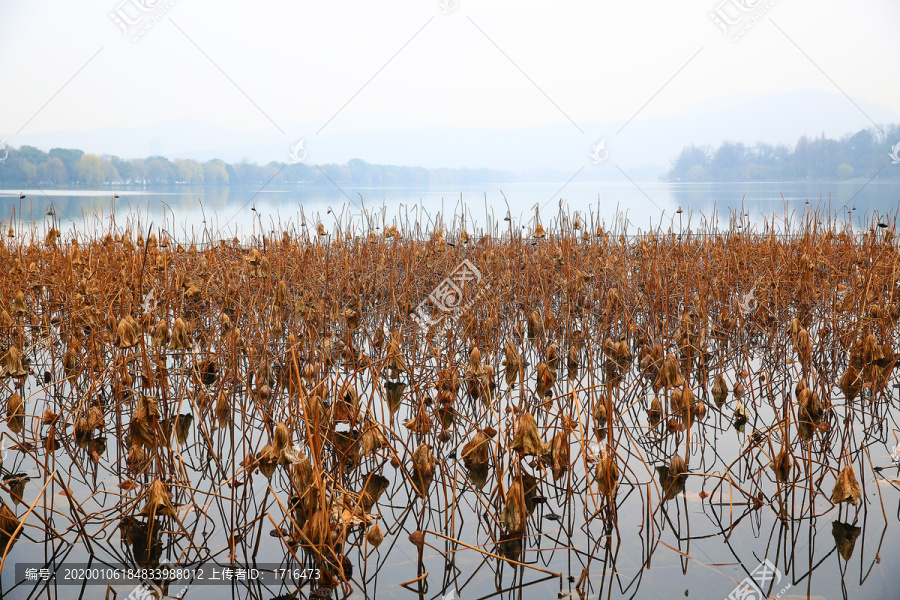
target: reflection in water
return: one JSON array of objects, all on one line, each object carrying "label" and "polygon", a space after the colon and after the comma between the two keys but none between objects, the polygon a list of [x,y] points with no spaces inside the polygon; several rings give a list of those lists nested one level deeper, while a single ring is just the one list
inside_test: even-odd
[{"label": "reflection in water", "polygon": [[[897,247],[889,226],[853,235],[844,221],[778,236],[772,230],[625,237],[621,220],[609,231],[567,213],[536,237],[479,238],[460,229],[429,231],[417,240],[388,231],[359,237],[316,223],[313,241],[283,233],[244,246],[225,242],[199,250],[187,240],[104,229],[78,243],[52,229],[35,242],[18,227],[0,249],[2,369],[6,415],[0,483],[0,547],[6,550],[1,589],[12,597],[95,598],[111,586],[120,598],[141,589],[188,597],[290,598],[439,597],[452,591],[460,598],[726,597],[743,584],[773,595],[880,598],[898,582],[881,558],[897,548],[898,466],[889,454],[896,442]],[[59,584],[64,568],[76,565],[155,569],[142,578]],[[410,318],[424,298],[456,306],[471,293],[478,302],[422,328]],[[245,569],[215,583],[180,570],[200,568]],[[446,283],[465,258],[482,278]],[[27,577],[25,565],[58,573],[55,582]],[[752,286],[756,304],[743,301]]]},{"label": "reflection in water", "polygon": [[[203,240],[258,235],[272,230],[311,227],[317,222],[334,223],[346,230],[351,219],[359,230],[406,218],[433,225],[438,215],[455,215],[470,232],[480,227],[504,232],[521,225],[532,226],[534,204],[554,210],[562,199],[568,211],[581,211],[612,223],[620,211],[628,216],[631,232],[671,227],[677,232],[716,222],[727,223],[730,213],[744,211],[751,222],[760,225],[776,216],[780,219],[798,215],[811,206],[829,207],[838,216],[851,209],[855,222],[866,221],[871,212],[887,213],[896,209],[900,182],[890,181],[691,183],[638,182],[582,183],[577,178],[569,183],[499,183],[475,186],[338,188],[334,186],[251,187],[241,186],[155,186],[92,190],[68,189],[0,190],[0,206],[6,207],[4,213],[29,222],[42,222],[49,207],[65,225],[72,224],[92,235],[107,228],[110,217],[118,219],[117,225],[144,230],[151,222],[167,231],[171,238]],[[378,209],[367,220],[361,213]]]}]

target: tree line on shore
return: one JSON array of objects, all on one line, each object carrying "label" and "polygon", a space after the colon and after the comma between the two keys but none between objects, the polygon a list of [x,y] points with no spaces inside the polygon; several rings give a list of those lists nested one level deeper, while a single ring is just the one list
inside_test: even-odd
[{"label": "tree line on shore", "polygon": [[[155,185],[189,185],[330,184],[364,186],[422,186],[456,184],[474,184],[504,181],[554,181],[554,173],[548,170],[519,173],[487,169],[437,169],[372,164],[355,158],[344,165],[331,164],[320,166],[301,163],[291,164],[275,161],[262,165],[244,161],[231,164],[219,159],[205,161],[157,156],[140,159],[125,159],[115,156],[88,154],[78,149],[53,148],[48,152],[26,145],[18,148],[8,148],[0,153],[0,185],[52,186]],[[691,145],[684,148],[661,179],[678,182],[767,181],[825,180],[880,177],[900,178],[900,169],[884,169],[891,161],[892,144],[900,144],[900,124],[880,129],[866,129],[837,139],[801,137],[793,148],[783,144],[773,145],[761,142],[754,145],[725,141],[718,147]]]},{"label": "tree line on shore", "polygon": [[822,134],[819,138],[801,137],[793,148],[783,144],[772,145],[761,142],[754,145],[726,141],[718,147],[692,145],[685,147],[674,161],[666,176],[667,181],[703,182],[746,181],[794,181],[810,179],[833,180],[860,178],[868,179],[874,176],[900,178],[900,169],[884,169],[892,163],[891,153],[895,144],[900,144],[900,125],[893,125],[882,129],[865,129],[838,139],[829,139]]}]

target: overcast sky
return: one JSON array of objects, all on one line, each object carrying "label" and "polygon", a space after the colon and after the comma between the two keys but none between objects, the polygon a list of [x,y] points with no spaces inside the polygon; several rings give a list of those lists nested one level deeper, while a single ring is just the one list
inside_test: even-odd
[{"label": "overcast sky", "polygon": [[[486,127],[508,129],[563,123],[609,122],[660,117],[711,101],[812,88],[845,94],[900,112],[900,4],[897,0],[811,1],[790,0],[571,1],[562,2],[445,0],[444,11],[438,1],[220,2],[205,0],[0,0],[0,135],[15,147],[17,134],[153,125],[170,119],[191,118],[246,131],[267,129],[291,140],[301,135],[337,133],[380,127]],[[719,9],[720,18],[743,20],[726,35],[709,15]],[[127,35],[111,16],[135,22]],[[135,42],[131,38],[155,16],[159,19]],[[746,24],[753,24],[738,41],[732,39]],[[739,4],[754,7],[742,14]],[[140,4],[156,7],[142,13]],[[857,110],[848,99],[847,111]]]}]

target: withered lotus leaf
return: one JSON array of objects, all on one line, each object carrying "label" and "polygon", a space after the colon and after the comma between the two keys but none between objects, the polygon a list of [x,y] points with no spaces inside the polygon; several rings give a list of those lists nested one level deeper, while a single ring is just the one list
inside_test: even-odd
[{"label": "withered lotus leaf", "polygon": [[389,482],[387,478],[374,471],[365,476],[365,484],[363,490],[360,494],[365,510],[370,510],[378,501],[380,497],[389,487]]},{"label": "withered lotus leaf", "polygon": [[524,496],[524,489],[521,481],[516,479],[509,488],[506,495],[505,502],[500,518],[501,522],[510,534],[516,535],[520,535],[524,533],[527,525],[526,521],[527,515]]},{"label": "withered lotus leaf", "polygon": [[386,398],[391,415],[395,414],[399,410],[404,392],[406,388],[406,384],[398,382],[387,381],[384,384],[386,394]]},{"label": "withered lotus leaf", "polygon": [[23,377],[28,374],[28,370],[24,368],[22,356],[20,351],[16,346],[11,346],[4,355],[2,359],[2,373],[0,373],[4,377]]},{"label": "withered lotus leaf", "polygon": [[158,402],[156,398],[144,395],[138,400],[129,428],[132,444],[141,445],[148,449],[153,450],[157,444],[157,428],[159,421]]},{"label": "withered lotus leaf", "polygon": [[156,326],[152,336],[152,347],[164,347],[169,344],[170,338],[169,330],[167,321],[161,319]]},{"label": "withered lotus leaf", "polygon": [[384,538],[383,534],[380,527],[378,523],[374,523],[369,529],[366,535],[366,539],[369,544],[376,548],[380,546]]},{"label": "withered lotus leaf", "polygon": [[174,323],[172,335],[169,347],[172,350],[188,350],[192,348],[192,344],[188,335],[185,323],[181,318],[177,318]]},{"label": "withered lotus leaf", "polygon": [[284,306],[288,305],[289,300],[290,296],[289,290],[287,284],[284,280],[280,280],[276,288],[274,300],[274,304],[277,306]]},{"label": "withered lotus leaf", "polygon": [[789,453],[786,448],[782,448],[771,463],[772,468],[775,473],[776,478],[779,482],[784,483],[790,480],[792,463]]},{"label": "withered lotus leaf", "polygon": [[834,486],[832,496],[832,502],[835,504],[846,502],[856,505],[861,497],[861,490],[852,466],[848,464],[845,468],[840,471]]},{"label": "withered lotus leaf", "polygon": [[556,378],[553,372],[546,363],[541,363],[537,364],[536,373],[537,380],[536,389],[536,393],[540,398],[551,394],[555,384]]},{"label": "withered lotus leaf", "polygon": [[477,431],[471,440],[464,445],[461,456],[466,467],[470,469],[474,467],[487,464],[489,459],[490,441],[496,434],[496,430],[490,427]]},{"label": "withered lotus leaf", "polygon": [[428,434],[432,429],[432,421],[425,408],[424,404],[420,404],[415,417],[404,423],[404,427],[415,433],[422,435]]},{"label": "withered lotus leaf", "polygon": [[388,443],[381,431],[379,426],[371,422],[366,425],[360,444],[360,452],[362,457],[369,456],[379,449],[387,447]]},{"label": "withered lotus leaf", "polygon": [[133,443],[126,456],[126,466],[130,472],[136,472],[142,470],[144,466],[149,460],[149,456],[142,446],[139,444],[134,444]]},{"label": "withered lotus leaf", "polygon": [[284,465],[293,462],[295,455],[295,450],[291,440],[290,432],[284,423],[279,422],[276,426],[273,437],[272,450],[273,454],[278,465]]},{"label": "withered lotus leaf", "polygon": [[654,397],[651,401],[651,405],[648,411],[648,415],[651,427],[655,427],[661,420],[663,415],[663,411],[662,404],[658,397]]},{"label": "withered lotus leaf", "polygon": [[0,554],[7,553],[18,538],[21,532],[16,531],[19,526],[20,522],[14,513],[4,502],[0,501],[0,550]]},{"label": "withered lotus leaf", "polygon": [[670,353],[666,357],[662,367],[654,383],[654,389],[679,387],[684,385],[684,380],[681,374],[677,359],[675,355]]},{"label": "withered lotus leaf", "polygon": [[435,470],[436,461],[429,445],[424,443],[419,445],[413,453],[412,459],[415,472],[421,477],[425,478],[433,475]]},{"label": "withered lotus leaf", "polygon": [[533,416],[527,412],[522,412],[518,418],[514,437],[510,447],[523,455],[539,456],[543,456],[547,454],[549,450],[548,445],[542,441],[538,433],[538,428]]},{"label": "withered lotus leaf", "polygon": [[569,435],[570,429],[566,428],[558,432],[552,439],[550,443],[550,455],[554,477],[558,479],[561,474],[569,467],[570,455]]},{"label": "withered lotus leaf", "polygon": [[227,396],[224,391],[220,391],[217,397],[217,400],[215,408],[215,412],[218,422],[219,427],[224,427],[230,423],[231,417],[231,406]]},{"label": "withered lotus leaf", "polygon": [[859,394],[862,388],[862,381],[859,373],[852,364],[848,366],[838,382],[838,386],[844,395],[848,402],[853,401]]},{"label": "withered lotus leaf", "polygon": [[606,426],[608,416],[607,411],[608,397],[604,395],[600,395],[594,406],[592,415],[596,427],[600,428]]},{"label": "withered lotus leaf", "polygon": [[507,341],[505,345],[505,360],[502,362],[505,369],[505,378],[507,385],[512,385],[518,378],[520,368],[522,364],[521,358],[515,346],[512,341]]},{"label": "withered lotus leaf", "polygon": [[612,454],[604,453],[601,457],[596,466],[594,475],[598,485],[599,492],[604,495],[613,495],[616,489],[619,476],[619,470]]},{"label": "withered lotus leaf", "polygon": [[140,325],[129,315],[120,320],[117,327],[116,345],[121,348],[129,348],[135,346],[138,342],[138,336],[140,333]]},{"label": "withered lotus leaf", "polygon": [[7,419],[11,420],[19,418],[24,418],[24,401],[18,393],[13,393],[9,398],[7,402]]},{"label": "withered lotus leaf", "polygon": [[139,514],[153,518],[160,516],[175,516],[175,510],[171,503],[170,494],[165,484],[160,479],[155,479],[149,486],[145,494],[146,500],[144,507]]},{"label": "withered lotus leaf", "polygon": [[845,561],[849,561],[854,551],[856,541],[862,532],[862,528],[845,523],[834,521],[832,524],[832,533],[835,540],[836,547],[840,555]]},{"label": "withered lotus leaf", "polygon": [[16,293],[12,302],[12,306],[11,311],[12,315],[16,316],[20,316],[24,315],[27,311],[27,307],[24,294],[20,289]]}]

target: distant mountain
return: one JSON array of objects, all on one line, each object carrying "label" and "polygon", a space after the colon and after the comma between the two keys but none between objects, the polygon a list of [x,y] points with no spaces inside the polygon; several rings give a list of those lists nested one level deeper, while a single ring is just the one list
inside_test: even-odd
[{"label": "distant mountain", "polygon": [[[127,159],[158,155],[206,161],[217,157],[232,164],[243,160],[264,164],[271,161],[288,162],[291,146],[303,137],[309,164],[346,163],[355,157],[376,164],[409,165],[430,168],[483,168],[514,171],[549,170],[565,181],[578,171],[578,180],[622,179],[618,166],[636,180],[653,180],[667,171],[684,147],[691,144],[717,146],[725,140],[753,144],[758,141],[793,146],[801,135],[837,137],[879,124],[900,122],[900,113],[856,98],[857,107],[842,94],[808,90],[756,97],[724,97],[669,116],[643,119],[639,113],[632,122],[578,123],[583,133],[570,122],[546,126],[511,130],[480,128],[467,129],[423,127],[401,117],[364,120],[340,114],[317,136],[322,123],[280,124],[284,134],[273,127],[255,131],[240,131],[188,118],[135,128],[106,128],[83,132],[41,132],[8,138],[12,146],[31,145],[47,150],[53,147],[79,148],[89,153],[116,155]],[[590,156],[593,145],[605,138],[609,159],[595,165]]]}]

